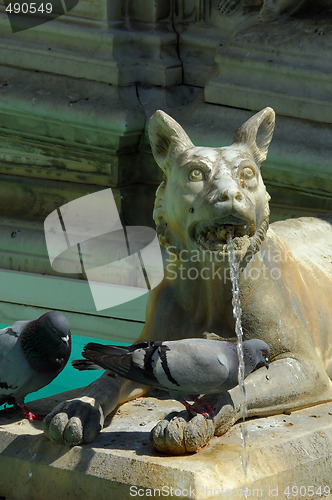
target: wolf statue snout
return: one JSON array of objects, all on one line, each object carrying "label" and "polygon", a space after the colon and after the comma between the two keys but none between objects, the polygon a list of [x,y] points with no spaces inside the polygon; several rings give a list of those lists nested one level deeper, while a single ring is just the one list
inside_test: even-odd
[{"label": "wolf statue snout", "polygon": [[242,202],[243,198],[243,196],[239,189],[235,187],[230,187],[221,191],[218,196],[218,201],[221,202],[228,202],[233,205],[234,204],[236,204],[236,202]]},{"label": "wolf statue snout", "polygon": [[235,185],[229,185],[225,187],[221,185],[218,190],[215,196],[214,207],[217,212],[219,217],[225,217],[229,216],[246,221],[249,219],[253,222],[255,219],[255,212],[253,204],[249,198],[243,194],[239,188]]}]

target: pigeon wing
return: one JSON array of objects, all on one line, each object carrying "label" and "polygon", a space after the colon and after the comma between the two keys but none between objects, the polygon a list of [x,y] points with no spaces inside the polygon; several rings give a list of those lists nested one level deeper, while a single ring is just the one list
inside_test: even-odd
[{"label": "pigeon wing", "polygon": [[7,401],[18,388],[17,381],[17,376],[13,367],[12,353],[18,340],[19,335],[13,331],[11,327],[7,327],[7,328],[0,330],[0,404]]},{"label": "pigeon wing", "polygon": [[[11,358],[13,354],[16,350],[16,344],[19,344],[19,338],[21,333],[27,324],[29,324],[29,321],[17,321],[12,325],[0,330],[0,384],[2,379],[6,375],[7,367],[7,363],[11,364]],[[1,390],[1,384],[0,387]]]},{"label": "pigeon wing", "polygon": [[160,355],[154,371],[156,377],[162,387],[170,391],[173,396],[189,395],[210,394],[228,390],[228,384],[230,360],[225,351],[224,343],[219,341],[200,339],[183,339],[185,340],[164,342],[159,351],[164,350]]},{"label": "pigeon wing", "polygon": [[25,396],[30,393],[38,390],[52,381],[55,375],[53,374],[36,372],[27,361],[20,344],[20,334],[30,322],[28,321],[17,321],[11,326],[0,331],[0,401],[5,402],[9,402],[14,398],[19,404],[23,404]]},{"label": "pigeon wing", "polygon": [[128,347],[112,346],[90,343],[86,345],[82,354],[89,361],[114,372],[123,377],[148,385],[168,390],[173,397],[180,399],[185,395],[212,394],[228,390],[237,384],[237,357],[235,344],[220,341],[203,339],[184,339],[178,341],[150,342],[133,345]]},{"label": "pigeon wing", "polygon": [[20,345],[19,337],[21,332],[29,322],[20,321],[15,323],[10,327],[0,330],[0,401],[7,401],[12,398],[16,399],[19,403],[23,401],[25,395],[34,391],[29,391],[29,382],[35,371],[30,366],[26,360]]}]

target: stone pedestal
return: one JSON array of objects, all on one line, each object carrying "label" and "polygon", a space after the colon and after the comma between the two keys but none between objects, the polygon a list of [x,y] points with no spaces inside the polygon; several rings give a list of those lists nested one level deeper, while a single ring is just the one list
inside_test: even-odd
[{"label": "stone pedestal", "polygon": [[[160,392],[153,397],[141,398],[121,406],[105,427],[93,444],[69,448],[50,443],[42,433],[40,423],[31,424],[17,416],[0,416],[0,493],[9,500],[55,500],[61,497],[74,499],[78,498],[108,500],[112,497],[125,500],[135,496],[142,498],[159,497],[171,497],[201,500],[211,498],[242,498],[246,489],[248,497],[285,499],[292,498],[327,498],[332,488],[331,477],[332,457],[332,404],[328,403],[284,415],[250,420],[244,424],[249,434],[247,442],[248,462],[248,474],[245,478],[241,462],[241,444],[240,427],[236,424],[225,436],[213,438],[207,447],[192,455],[177,457],[162,456],[154,451],[148,443],[149,432],[156,422],[172,411],[182,411],[182,405],[171,400],[165,400]],[[76,395],[68,393],[30,404],[32,410],[46,412],[59,400]],[[296,487],[299,494],[294,494]]]}]

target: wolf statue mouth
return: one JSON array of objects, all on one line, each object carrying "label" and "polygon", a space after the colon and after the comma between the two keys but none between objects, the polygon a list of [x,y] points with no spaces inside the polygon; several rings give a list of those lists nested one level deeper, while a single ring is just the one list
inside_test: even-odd
[{"label": "wolf statue mouth", "polygon": [[256,229],[255,225],[243,220],[232,217],[230,218],[217,219],[210,221],[197,223],[192,225],[189,231],[190,236],[196,246],[199,246],[201,250],[216,252],[225,254],[228,252],[227,243],[227,235],[230,234],[233,240],[233,245],[236,252],[242,252],[250,247],[251,238],[255,235]]}]

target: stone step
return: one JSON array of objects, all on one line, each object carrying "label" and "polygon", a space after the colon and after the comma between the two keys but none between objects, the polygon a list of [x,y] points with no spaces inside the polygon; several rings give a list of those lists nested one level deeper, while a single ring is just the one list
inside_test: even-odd
[{"label": "stone step", "polygon": [[[8,500],[56,500],[60,497],[73,499],[99,500],[159,497],[166,496],[186,499],[231,498],[244,497],[245,488],[249,498],[308,499],[328,498],[332,487],[331,478],[332,456],[332,403],[327,403],[281,415],[252,419],[244,423],[249,435],[247,442],[248,458],[248,475],[245,479],[241,463],[241,446],[240,425],[236,425],[222,437],[214,437],[206,447],[195,454],[183,456],[165,456],[153,451],[148,442],[149,432],[157,422],[172,411],[182,411],[182,405],[172,400],[166,400],[160,392],[126,403],[109,419],[94,443],[70,448],[50,443],[41,431],[41,422],[31,424],[26,420],[20,420],[20,414],[0,415],[0,493]],[[78,391],[55,396],[28,404],[33,411],[46,413],[59,401],[76,396]]]}]

